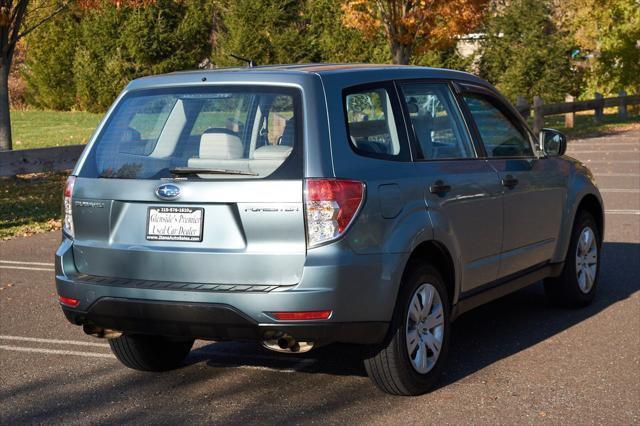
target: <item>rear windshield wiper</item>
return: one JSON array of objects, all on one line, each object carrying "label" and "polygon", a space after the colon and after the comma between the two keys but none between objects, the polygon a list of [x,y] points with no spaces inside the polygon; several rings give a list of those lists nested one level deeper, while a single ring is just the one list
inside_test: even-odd
[{"label": "rear windshield wiper", "polygon": [[254,176],[258,176],[258,174],[250,172],[235,170],[216,168],[205,168],[183,167],[177,167],[169,170],[171,173],[177,175],[186,175],[209,174],[239,175]]}]

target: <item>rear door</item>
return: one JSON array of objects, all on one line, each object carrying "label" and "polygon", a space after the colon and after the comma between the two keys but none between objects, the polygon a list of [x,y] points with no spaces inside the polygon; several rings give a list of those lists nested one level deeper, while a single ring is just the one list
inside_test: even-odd
[{"label": "rear door", "polygon": [[212,86],[205,88],[152,89],[129,93],[115,108],[80,169],[73,194],[73,216],[75,232],[74,255],[77,268],[81,273],[98,276],[204,284],[252,286],[291,285],[299,282],[306,253],[306,247],[302,200],[302,114],[301,95],[298,89],[254,86],[246,87]]},{"label": "rear door", "polygon": [[519,116],[491,91],[482,88],[468,87],[462,95],[463,101],[472,117],[479,137],[482,141],[488,164],[498,173],[501,181],[504,198],[504,229],[499,277],[504,277],[548,261],[552,257],[559,232],[563,207],[566,197],[566,185],[567,171],[558,166],[559,162],[539,157],[535,154],[533,138]]},{"label": "rear door", "polygon": [[398,84],[404,105],[406,120],[410,125],[410,133],[418,153],[415,164],[420,178],[423,195],[435,232],[435,239],[446,243],[454,256],[461,274],[461,288],[464,293],[496,279],[498,271],[499,257],[502,239],[502,193],[499,180],[494,170],[484,160],[479,158],[449,85],[445,82],[430,82],[411,81]]}]

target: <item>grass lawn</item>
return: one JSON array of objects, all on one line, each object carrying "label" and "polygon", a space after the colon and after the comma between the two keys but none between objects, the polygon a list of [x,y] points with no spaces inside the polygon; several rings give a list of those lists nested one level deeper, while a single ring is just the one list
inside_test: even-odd
[{"label": "grass lawn", "polygon": [[38,174],[24,175],[12,178],[0,178],[0,240],[18,236],[24,236],[36,233],[59,229],[61,225],[62,194],[67,174],[63,173],[42,173]]},{"label": "grass lawn", "polygon": [[12,132],[14,149],[24,149],[50,147],[69,145],[85,144],[104,115],[85,112],[73,112],[16,110],[11,112]]}]

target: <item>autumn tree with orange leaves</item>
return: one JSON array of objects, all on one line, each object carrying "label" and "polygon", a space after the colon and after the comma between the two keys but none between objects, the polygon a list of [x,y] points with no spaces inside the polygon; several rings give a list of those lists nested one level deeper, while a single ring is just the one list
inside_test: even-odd
[{"label": "autumn tree with orange leaves", "polygon": [[343,13],[343,22],[346,26],[360,30],[365,36],[372,37],[383,32],[389,44],[393,64],[408,64],[412,55],[436,48],[442,48],[455,42],[455,37],[472,31],[480,23],[483,9],[489,0],[347,0],[342,7]]}]

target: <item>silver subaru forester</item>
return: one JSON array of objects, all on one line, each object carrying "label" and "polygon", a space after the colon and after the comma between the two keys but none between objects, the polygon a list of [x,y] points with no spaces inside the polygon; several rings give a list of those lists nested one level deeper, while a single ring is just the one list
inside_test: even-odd
[{"label": "silver subaru forester", "polygon": [[550,128],[535,136],[515,109],[488,83],[467,73],[421,67],[312,64],[186,72],[136,79],[126,87],[95,132],[65,186],[63,240],[56,253],[56,281],[60,304],[68,320],[93,336],[106,337],[119,361],[137,370],[162,371],[180,367],[195,339],[259,341],[270,350],[293,353],[336,342],[367,345],[365,367],[374,383],[389,394],[414,395],[428,391],[441,373],[449,344],[452,321],[465,311],[541,280],[553,301],[569,306],[584,306],[592,300],[597,288],[604,222],[602,199],[586,166],[565,155],[566,138]]}]

